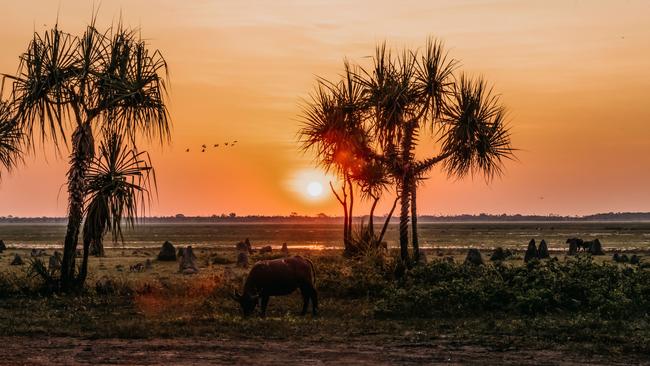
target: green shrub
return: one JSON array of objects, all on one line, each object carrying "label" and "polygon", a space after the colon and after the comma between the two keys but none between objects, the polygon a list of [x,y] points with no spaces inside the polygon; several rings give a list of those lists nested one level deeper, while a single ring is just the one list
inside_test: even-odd
[{"label": "green shrub", "polygon": [[564,261],[534,261],[525,266],[486,265],[478,267],[439,261],[419,266],[407,272],[403,278],[383,291],[375,307],[375,315],[379,317],[424,317],[473,315],[486,312],[507,314],[534,315],[561,312],[589,313],[604,318],[621,318],[647,314],[650,303],[650,272],[639,268],[620,268],[615,265],[594,263],[589,256]]},{"label": "green shrub", "polygon": [[382,255],[366,255],[354,260],[329,260],[328,257],[318,257],[314,259],[314,263],[316,270],[317,283],[316,285],[322,298],[356,299],[365,297],[376,298],[381,295],[394,279],[393,273],[394,273],[395,260],[392,258],[387,258]]}]

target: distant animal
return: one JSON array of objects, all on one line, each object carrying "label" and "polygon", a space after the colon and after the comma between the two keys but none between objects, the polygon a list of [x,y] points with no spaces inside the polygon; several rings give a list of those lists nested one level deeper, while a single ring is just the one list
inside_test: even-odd
[{"label": "distant animal", "polygon": [[252,268],[247,277],[244,286],[243,293],[234,292],[231,297],[238,302],[245,317],[252,314],[261,298],[261,316],[265,317],[270,296],[284,296],[292,293],[299,288],[303,298],[302,316],[306,314],[310,300],[312,305],[312,315],[318,315],[318,305],[317,292],[315,288],[315,271],[313,263],[307,259],[299,256],[295,257],[257,262]]},{"label": "distant animal", "polygon": [[203,148],[201,152],[205,152],[205,148],[204,150]]},{"label": "distant animal", "polygon": [[223,144],[226,146],[227,146],[230,144],[227,142]]},{"label": "distant animal", "polygon": [[603,255],[602,246],[598,238],[590,241],[585,241],[579,238],[573,238],[567,239],[566,243],[570,245],[569,250],[569,254],[575,254],[575,252],[572,253],[572,246],[576,251],[582,249],[582,251],[587,251],[594,255]]},{"label": "distant animal", "polygon": [[187,150],[186,148],[186,152],[189,152],[190,151],[189,147]]},{"label": "distant animal", "polygon": [[204,149],[208,147],[204,144],[203,144],[200,146]]},{"label": "distant animal", "polygon": [[220,145],[218,144],[214,144],[213,147],[217,147]]},{"label": "distant animal", "polygon": [[570,238],[566,240],[566,244],[569,244],[570,246],[574,245],[577,251],[581,249],[584,251],[588,249],[588,245],[585,245],[585,243],[583,239],[577,238],[573,237],[575,238]]},{"label": "distant animal", "polygon": [[234,142],[233,140],[233,143],[237,143],[238,141],[239,140],[235,140]]}]

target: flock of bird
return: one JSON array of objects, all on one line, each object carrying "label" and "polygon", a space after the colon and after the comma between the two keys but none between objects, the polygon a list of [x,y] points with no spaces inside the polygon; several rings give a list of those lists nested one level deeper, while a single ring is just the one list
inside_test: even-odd
[{"label": "flock of bird", "polygon": [[[223,147],[234,147],[235,145],[238,141],[236,139],[235,141],[223,143]],[[200,148],[201,148],[201,152],[204,152],[209,148],[208,145],[204,144],[202,144]],[[221,145],[219,143],[215,143],[214,145],[213,143],[213,148],[217,148]],[[185,152],[190,152],[190,148],[186,148]]]}]

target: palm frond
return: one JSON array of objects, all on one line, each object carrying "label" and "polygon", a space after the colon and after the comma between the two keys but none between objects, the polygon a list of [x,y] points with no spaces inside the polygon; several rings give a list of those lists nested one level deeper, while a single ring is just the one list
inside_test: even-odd
[{"label": "palm frond", "polygon": [[74,113],[71,109],[71,102],[75,99],[74,86],[74,80],[78,70],[77,56],[78,39],[70,34],[60,31],[57,26],[41,35],[36,32],[25,53],[20,56],[20,65],[18,75],[14,77],[10,77],[13,81],[12,95],[17,108],[17,118],[20,122],[24,131],[34,131],[35,127],[39,130],[43,140],[49,135],[57,146],[60,138],[65,144],[66,138],[64,131],[70,113]]},{"label": "palm frond", "polygon": [[[4,167],[7,171],[11,171],[22,159],[22,154],[23,136],[15,119],[14,114],[9,103],[0,100],[0,167]],[[2,176],[2,169],[0,169],[0,179]]]},{"label": "palm frond", "polygon": [[480,173],[488,180],[502,174],[504,160],[513,158],[514,150],[511,145],[509,128],[505,120],[506,112],[498,97],[481,77],[474,80],[462,74],[454,85],[451,100],[445,107],[444,126],[444,131],[440,138],[443,154],[449,154],[448,158],[443,161],[443,167],[450,176],[461,177],[470,174]]},{"label": "palm frond", "polygon": [[429,118],[431,129],[435,128],[435,123],[444,111],[446,100],[452,91],[453,81],[453,74],[459,64],[457,60],[448,57],[447,53],[444,49],[444,45],[441,41],[434,38],[428,38],[425,49],[416,65],[417,68],[414,82],[422,103],[425,113]]},{"label": "palm frond", "polygon": [[150,193],[153,186],[155,190],[155,175],[148,154],[144,152],[136,152],[128,143],[124,136],[117,133],[111,132],[104,140],[100,146],[98,155],[88,170],[86,187],[87,199],[86,221],[84,225],[84,235],[88,235],[92,238],[101,238],[106,232],[110,231],[114,241],[123,240],[122,225],[124,219],[127,226],[133,226],[139,217],[143,215],[147,205],[150,201]]},{"label": "palm frond", "polygon": [[165,99],[167,95],[166,87],[167,63],[159,50],[150,51],[144,40],[140,39],[135,31],[118,26],[112,35],[108,49],[100,63],[96,75],[99,79],[100,98],[98,108],[103,111],[105,123],[114,123],[133,140],[138,132],[150,139],[159,137],[161,142],[169,138],[171,126]]}]

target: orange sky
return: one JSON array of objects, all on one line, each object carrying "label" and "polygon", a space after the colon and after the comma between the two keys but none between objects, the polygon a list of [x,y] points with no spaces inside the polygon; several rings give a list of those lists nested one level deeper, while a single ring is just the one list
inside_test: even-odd
[{"label": "orange sky", "polygon": [[[451,182],[435,170],[417,198],[421,214],[494,213],[583,214],[614,211],[650,211],[650,1],[617,0],[551,1],[309,1],[105,0],[101,2],[100,26],[122,15],[126,23],[141,27],[143,36],[164,53],[170,66],[172,86],[170,108],[174,125],[172,146],[150,148],[157,173],[159,197],[151,208],[151,215],[206,215],[233,212],[240,214],[314,214],[320,212],[339,214],[338,204],[329,196],[321,200],[309,200],[295,189],[300,189],[302,172],[311,167],[310,157],[299,154],[295,140],[298,125],[299,103],[313,88],[316,75],[335,77],[341,70],[343,57],[362,61],[381,39],[395,46],[421,47],[429,34],[442,38],[467,72],[485,75],[496,87],[509,109],[519,161],[507,164],[505,177],[487,186],[482,179]],[[48,145],[27,159],[26,165],[0,182],[0,215],[39,216],[63,216],[66,210],[65,163]],[[89,20],[93,2],[20,0],[3,3],[0,27],[0,72],[13,73],[33,31],[52,26],[59,8],[61,28],[78,33]],[[201,143],[211,144],[239,139],[236,148],[199,153]]]}]

